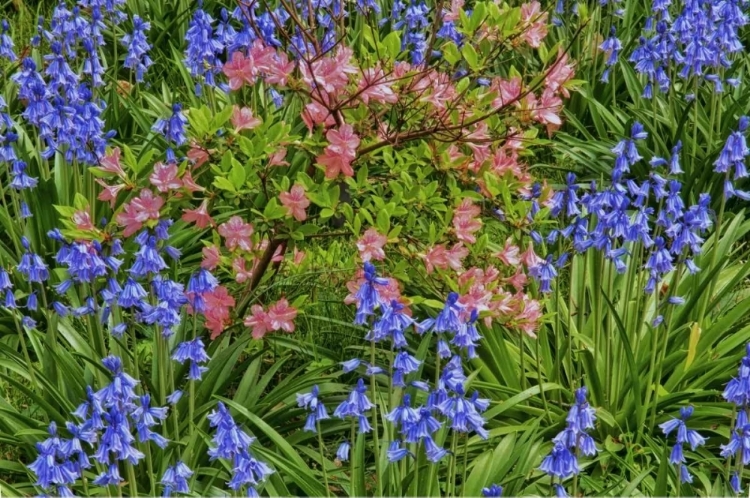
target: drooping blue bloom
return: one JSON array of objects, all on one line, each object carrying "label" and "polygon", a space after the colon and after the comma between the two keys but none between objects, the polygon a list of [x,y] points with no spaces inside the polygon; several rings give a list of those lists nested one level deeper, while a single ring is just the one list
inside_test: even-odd
[{"label": "drooping blue bloom", "polygon": [[146,34],[150,27],[150,23],[143,20],[137,15],[133,15],[133,33],[124,35],[120,41],[122,45],[126,47],[127,51],[124,63],[124,67],[128,68],[135,71],[137,82],[142,82],[145,72],[154,63],[147,54],[152,46],[148,43]]},{"label": "drooping blue bloom", "polygon": [[680,409],[680,419],[673,419],[659,425],[662,430],[667,437],[671,432],[676,431],[676,443],[673,448],[670,455],[669,460],[671,464],[680,466],[681,482],[692,482],[692,478],[686,468],[683,450],[683,444],[688,443],[693,451],[698,447],[705,444],[705,440],[697,431],[686,428],[686,420],[693,414],[693,406],[687,406]]},{"label": "drooping blue bloom", "polygon": [[41,283],[49,279],[49,273],[48,266],[44,262],[40,256],[30,251],[30,246],[26,238],[22,236],[22,244],[26,250],[16,268],[21,274],[25,276],[28,282]]},{"label": "drooping blue bloom", "polygon": [[575,394],[575,401],[566,418],[567,427],[553,439],[554,446],[551,452],[542,462],[540,469],[547,474],[561,479],[565,479],[579,472],[577,453],[588,456],[596,455],[597,451],[593,438],[587,432],[593,428],[596,417],[594,408],[590,406],[586,398],[587,394],[587,387],[580,387]]},{"label": "drooping blue bloom", "polygon": [[399,461],[407,457],[407,456],[411,456],[411,452],[407,449],[401,446],[401,441],[395,440],[390,443],[389,448],[387,452],[387,458],[390,463],[394,463]]},{"label": "drooping blue bloom", "polygon": [[228,484],[230,488],[236,491],[246,485],[254,486],[261,482],[265,481],[268,476],[274,472],[268,465],[254,457],[250,447],[255,439],[250,436],[236,424],[233,418],[223,403],[219,402],[216,409],[209,414],[208,418],[211,427],[217,429],[212,441],[213,445],[208,452],[211,460],[219,458],[230,460],[233,466],[232,478]]},{"label": "drooping blue bloom", "polygon": [[188,380],[201,380],[202,374],[209,369],[200,365],[210,360],[210,358],[205,351],[205,347],[201,338],[198,337],[190,341],[186,341],[179,344],[172,355],[172,359],[182,364],[190,360]]},{"label": "drooping blue bloom", "polygon": [[160,119],[152,126],[152,131],[161,134],[169,141],[178,146],[183,145],[187,140],[185,132],[185,127],[187,124],[187,119],[182,112],[182,105],[175,102],[172,106],[172,113],[170,117]]},{"label": "drooping blue bloom", "polygon": [[490,486],[482,489],[482,495],[486,498],[497,498],[502,497],[503,490],[502,486],[497,484],[493,484]]},{"label": "drooping blue bloom", "polygon": [[175,465],[167,468],[159,483],[164,487],[163,495],[161,496],[169,497],[173,491],[180,493],[189,493],[188,479],[193,475],[193,471],[184,463],[182,461],[178,461]]},{"label": "drooping blue bloom", "polygon": [[24,161],[17,160],[12,163],[11,173],[12,179],[9,185],[16,190],[32,189],[36,187],[38,179],[30,176],[26,173],[27,165]]},{"label": "drooping blue bloom", "polygon": [[218,57],[225,47],[214,35],[213,25],[214,19],[202,9],[200,4],[193,14],[185,38],[187,42],[184,61],[186,66],[193,77],[202,77],[207,85],[211,86],[215,85],[215,76],[221,69],[221,62]]},{"label": "drooping blue bloom", "polygon": [[348,398],[338,405],[333,415],[341,419],[348,417],[357,418],[359,423],[359,432],[364,433],[369,432],[371,428],[364,414],[375,406],[366,395],[367,389],[362,378],[360,378],[356,386],[351,392]]},{"label": "drooping blue bloom", "polygon": [[297,398],[298,406],[306,409],[310,412],[307,418],[304,428],[305,431],[316,433],[317,431],[317,424],[320,420],[324,420],[330,418],[327,410],[324,404],[318,400],[319,393],[319,389],[317,385],[314,385],[311,392],[306,394],[297,394]]},{"label": "drooping blue bloom", "polygon": [[346,440],[339,445],[336,454],[337,459],[343,462],[349,461],[349,455],[351,448],[351,444]]},{"label": "drooping blue bloom", "polygon": [[125,308],[135,307],[139,307],[144,304],[144,300],[148,295],[143,286],[132,278],[128,278],[124,287],[119,294],[118,305]]},{"label": "drooping blue bloom", "polygon": [[3,19],[0,23],[0,57],[3,57],[10,62],[16,62],[17,57],[14,51],[14,44],[9,34],[10,26],[7,20]]},{"label": "drooping blue bloom", "polygon": [[388,280],[377,276],[376,268],[369,262],[365,262],[364,267],[364,276],[365,280],[355,294],[355,298],[357,303],[357,309],[354,323],[358,325],[362,325],[366,323],[368,317],[372,315],[376,307],[382,304],[380,295],[375,285],[388,285]]}]

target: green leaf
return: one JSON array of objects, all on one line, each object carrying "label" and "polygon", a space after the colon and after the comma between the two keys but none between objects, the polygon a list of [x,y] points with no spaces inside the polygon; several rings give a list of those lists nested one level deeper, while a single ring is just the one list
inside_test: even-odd
[{"label": "green leaf", "polygon": [[232,160],[232,167],[230,171],[229,178],[233,186],[238,190],[242,188],[246,179],[244,167],[236,160]]},{"label": "green leaf", "polygon": [[386,49],[389,59],[394,60],[397,58],[401,51],[401,35],[399,31],[393,31],[384,38],[382,42]]},{"label": "green leaf", "polygon": [[442,50],[443,58],[452,65],[457,64],[461,59],[461,54],[458,49],[455,43],[449,42],[444,45]]},{"label": "green leaf", "polygon": [[378,231],[382,234],[387,234],[390,230],[390,215],[383,209],[378,212],[376,224]]},{"label": "green leaf", "polygon": [[479,64],[477,52],[471,44],[467,43],[461,48],[461,52],[464,58],[471,69],[475,71],[479,69]]},{"label": "green leaf", "polygon": [[224,177],[216,176],[213,181],[213,185],[222,190],[226,190],[237,194],[237,190],[234,185],[231,181]]}]

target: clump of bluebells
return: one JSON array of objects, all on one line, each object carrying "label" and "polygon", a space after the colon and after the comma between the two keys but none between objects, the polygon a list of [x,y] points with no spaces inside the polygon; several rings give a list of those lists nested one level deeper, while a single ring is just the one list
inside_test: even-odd
[{"label": "clump of bluebells", "polygon": [[94,467],[91,458],[103,470],[91,483],[100,486],[118,485],[125,480],[120,474],[121,464],[136,465],[146,457],[135,442],[148,444],[152,442],[163,449],[168,443],[167,439],[153,429],[167,418],[167,408],[152,407],[149,394],[138,396],[135,391],[139,381],[124,372],[121,359],[111,355],[101,362],[111,375],[111,382],[98,391],[87,387],[87,399],[72,413],[78,422],[66,422],[66,429],[71,438],[59,437],[54,421],[49,427],[50,438],[36,445],[40,455],[29,467],[37,478],[36,485],[48,492],[62,496],[73,496],[71,486],[81,479],[84,471]]},{"label": "clump of bluebells", "polygon": [[723,398],[728,402],[736,406],[736,416],[731,429],[729,442],[721,447],[721,455],[731,461],[734,457],[734,464],[737,471],[733,473],[730,482],[734,492],[742,493],[742,481],[741,477],[744,469],[750,462],[750,422],[748,418],[748,410],[750,406],[750,344],[747,344],[745,356],[741,360],[737,375],[730,380],[723,393]]},{"label": "clump of bluebells", "polygon": [[[670,158],[651,157],[651,171],[645,180],[630,178],[631,168],[643,160],[637,144],[648,136],[642,125],[636,122],[632,127],[630,137],[622,140],[612,149],[615,159],[610,185],[603,188],[592,182],[588,191],[583,193],[573,174],[568,174],[566,187],[555,194],[549,202],[550,213],[562,220],[563,226],[550,232],[544,239],[550,245],[561,239],[568,242],[574,254],[579,255],[595,250],[612,263],[617,273],[624,273],[629,263],[637,265],[648,273],[643,291],[651,295],[673,271],[681,267],[693,274],[701,270],[694,262],[695,256],[700,254],[706,233],[713,225],[709,193],[701,193],[695,205],[686,206],[682,198],[682,190],[680,161],[681,143],[675,144]],[[655,327],[663,323],[663,307],[678,305],[684,302],[684,297],[670,294],[657,308],[652,322]],[[545,290],[549,289],[549,281],[554,274],[549,270],[545,281],[542,262],[533,274],[541,281]],[[636,243],[643,247],[642,260],[634,260]],[[567,258],[557,257],[564,262]]]},{"label": "clump of bluebells", "polygon": [[587,387],[581,387],[575,391],[575,401],[566,418],[566,428],[552,439],[553,447],[549,455],[544,458],[539,469],[548,475],[560,481],[554,485],[557,496],[566,495],[562,482],[580,472],[579,455],[586,456],[594,456],[598,452],[593,438],[588,432],[595,427],[596,411],[587,401]]},{"label": "clump of bluebells", "polygon": [[[377,376],[397,391],[397,398],[382,422],[391,428],[396,437],[388,441],[387,462],[394,463],[418,457],[416,451],[423,451],[428,461],[436,464],[452,453],[436,442],[437,431],[444,427],[448,429],[449,437],[468,436],[473,433],[484,439],[489,436],[482,413],[489,407],[489,400],[480,398],[478,392],[467,395],[467,377],[464,370],[462,355],[473,355],[480,338],[475,328],[476,314],[467,314],[458,301],[458,295],[453,293],[448,297],[445,307],[436,318],[417,323],[407,312],[406,306],[395,295],[388,299],[390,279],[378,276],[376,266],[366,261],[362,274],[363,278],[353,296],[356,304],[355,323],[366,326],[368,330],[365,338],[373,347],[370,363],[356,358],[343,363],[344,372],[349,373],[361,370],[371,380],[369,388],[361,376],[348,397],[334,409],[334,417],[351,420],[362,434],[374,433],[373,438],[392,433],[380,422],[378,396],[374,390]],[[441,368],[435,383],[425,382],[418,376],[422,362],[407,351],[409,331],[419,334],[435,333],[436,358],[448,360]],[[299,405],[311,410],[304,429],[315,432],[315,424],[328,417],[315,387],[311,393],[298,395]],[[374,353],[374,344],[386,343],[392,354],[391,362],[379,364],[380,355]],[[342,461],[348,461],[351,443],[344,439],[335,455]]]},{"label": "clump of bluebells", "polygon": [[688,406],[680,409],[680,418],[670,420],[659,425],[666,437],[672,432],[676,432],[676,442],[672,449],[669,459],[670,463],[678,467],[679,478],[681,483],[692,483],[693,479],[687,468],[683,450],[685,444],[688,443],[692,451],[705,444],[705,438],[696,431],[688,428],[685,424],[692,414],[694,410],[692,406]]}]

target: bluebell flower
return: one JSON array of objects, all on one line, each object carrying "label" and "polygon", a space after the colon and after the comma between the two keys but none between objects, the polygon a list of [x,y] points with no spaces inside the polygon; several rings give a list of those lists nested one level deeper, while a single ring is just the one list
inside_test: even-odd
[{"label": "bluebell flower", "polygon": [[3,19],[0,23],[0,57],[3,57],[10,62],[16,62],[17,57],[14,51],[14,44],[9,34],[10,26],[7,20]]},{"label": "bluebell flower", "polygon": [[455,292],[449,293],[444,307],[435,319],[427,319],[417,325],[417,332],[423,333],[431,330],[438,333],[450,331],[454,332],[462,326],[459,317],[459,313],[463,308],[458,302],[460,296]]},{"label": "bluebell flower", "polygon": [[554,483],[553,485],[553,489],[557,498],[568,498],[569,496],[566,491],[563,485],[562,485],[558,483]]},{"label": "bluebell flower", "polygon": [[118,301],[118,305],[125,308],[134,307],[140,307],[144,302],[144,300],[148,295],[144,288],[136,281],[132,278],[128,278],[124,287],[119,295]]},{"label": "bluebell flower", "polygon": [[750,404],[750,343],[746,345],[746,354],[742,359],[738,371],[738,375],[729,381],[723,393],[724,399],[740,407],[744,407]]},{"label": "bluebell flower", "polygon": [[393,463],[397,462],[408,456],[411,456],[411,452],[407,449],[401,446],[401,441],[395,440],[390,443],[387,453],[388,462]]},{"label": "bluebell flower", "polygon": [[497,484],[493,484],[490,486],[482,489],[482,493],[483,497],[488,498],[497,498],[502,497],[503,491],[503,487]]},{"label": "bluebell flower", "polygon": [[162,134],[167,140],[178,146],[183,145],[187,140],[185,132],[185,127],[187,123],[187,119],[182,112],[182,105],[178,103],[172,104],[172,115],[168,118],[162,118],[157,121],[152,128],[152,131]]},{"label": "bluebell flower", "polygon": [[150,23],[143,20],[137,15],[133,15],[133,30],[132,34],[127,34],[122,37],[121,44],[127,48],[127,51],[124,63],[124,67],[134,70],[137,82],[142,82],[145,72],[154,63],[147,54],[152,46],[148,43],[146,33],[150,28]]},{"label": "bluebell flower", "polygon": [[214,19],[200,7],[194,12],[185,37],[187,44],[184,61],[186,66],[193,77],[203,77],[206,84],[213,86],[215,82],[215,76],[221,69],[221,63],[217,56],[223,51],[224,46],[214,35],[213,25]]},{"label": "bluebell flower", "polygon": [[552,476],[564,479],[578,473],[579,469],[576,448],[584,455],[593,457],[597,452],[595,444],[588,431],[594,428],[594,423],[596,419],[595,411],[586,400],[587,390],[584,386],[575,392],[575,401],[566,418],[567,427],[553,439],[554,446],[551,452],[543,461],[540,470]]},{"label": "bluebell flower", "polygon": [[180,389],[174,391],[166,397],[166,401],[171,405],[176,405],[182,397],[183,393]]},{"label": "bluebell flower", "polygon": [[317,432],[317,425],[318,421],[330,418],[327,410],[324,404],[318,400],[319,393],[319,389],[317,385],[314,385],[311,392],[306,394],[297,394],[297,398],[298,406],[306,409],[310,412],[307,418],[304,430],[313,433]]},{"label": "bluebell flower", "polygon": [[387,414],[385,418],[394,425],[395,429],[402,426],[407,427],[411,427],[412,424],[416,424],[420,418],[419,411],[411,407],[411,398],[409,394],[404,394],[401,405],[395,407],[392,411]]},{"label": "bluebell flower", "polygon": [[184,463],[182,461],[178,461],[175,465],[167,468],[159,483],[164,487],[163,496],[170,496],[173,491],[181,493],[189,493],[188,479],[193,475],[193,471]]},{"label": "bluebell flower", "polygon": [[348,398],[338,405],[334,412],[334,416],[343,419],[347,417],[358,417],[360,433],[369,432],[369,425],[366,418],[363,414],[375,406],[366,395],[367,389],[362,378],[358,380],[357,386],[353,389]]},{"label": "bluebell flower", "polygon": [[19,263],[16,268],[21,274],[25,276],[28,282],[41,283],[49,279],[49,271],[47,266],[39,255],[35,254],[30,251],[30,247],[25,237],[22,237],[22,242],[26,251],[21,258]]},{"label": "bluebell flower", "polygon": [[363,361],[357,358],[353,358],[353,359],[343,362],[341,362],[343,372],[345,373],[349,373],[355,370],[359,367],[362,362]]},{"label": "bluebell flower", "polygon": [[351,444],[346,440],[341,443],[337,449],[336,456],[338,460],[344,462],[349,460],[349,455],[351,448]]},{"label": "bluebell flower", "polygon": [[207,368],[199,365],[210,360],[210,358],[205,351],[205,347],[201,338],[198,337],[190,341],[186,341],[179,344],[172,355],[172,359],[182,364],[190,360],[188,380],[201,380],[202,374],[208,370]]},{"label": "bluebell flower", "polygon": [[741,479],[739,475],[736,471],[733,471],[730,480],[730,485],[734,493],[739,494],[741,494],[743,491],[741,484]]}]

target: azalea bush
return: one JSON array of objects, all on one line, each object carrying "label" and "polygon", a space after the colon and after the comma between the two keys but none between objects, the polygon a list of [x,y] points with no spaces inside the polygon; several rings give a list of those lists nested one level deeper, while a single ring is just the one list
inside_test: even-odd
[{"label": "azalea bush", "polygon": [[[0,224],[0,330],[2,397],[0,435],[12,455],[1,461],[0,489],[11,495],[363,495],[640,494],[725,494],[743,487],[747,384],[746,357],[744,237],[749,227],[731,199],[749,197],[730,178],[743,179],[747,122],[740,98],[729,129],[717,129],[713,179],[696,162],[697,139],[667,145],[658,125],[642,118],[643,99],[651,99],[653,121],[662,109],[682,109],[682,117],[705,96],[718,109],[702,78],[704,65],[729,68],[740,53],[743,4],[686,6],[668,38],[669,12],[657,9],[657,31],[668,46],[632,57],[646,95],[621,102],[613,137],[593,138],[587,120],[603,135],[598,114],[580,111],[582,97],[596,110],[609,100],[592,97],[600,56],[582,49],[604,28],[635,15],[611,5],[575,6],[493,2],[240,2],[179,5],[174,13],[150,2],[87,1],[54,4],[27,41],[19,19],[1,24],[0,55],[7,82],[0,104]],[[726,54],[724,58],[686,62],[694,48],[683,28],[694,16],[713,37],[704,48]],[[629,89],[638,81],[618,59],[621,41],[603,38],[605,82],[614,86],[623,71]],[[695,84],[691,102],[679,103],[689,83],[672,90],[664,80],[677,67],[687,68],[676,77]],[[555,168],[587,163],[589,147],[606,166],[560,176]],[[722,75],[704,81],[737,86],[733,77]]]}]

